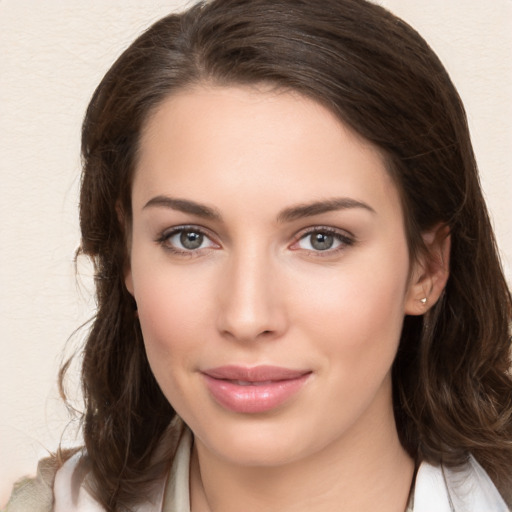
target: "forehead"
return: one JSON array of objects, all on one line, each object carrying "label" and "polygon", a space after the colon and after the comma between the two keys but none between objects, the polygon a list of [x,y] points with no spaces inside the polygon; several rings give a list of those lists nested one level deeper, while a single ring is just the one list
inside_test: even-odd
[{"label": "forehead", "polygon": [[221,197],[238,197],[247,204],[262,202],[262,198],[284,198],[289,201],[302,202],[340,195],[348,195],[356,199],[361,195],[380,200],[388,198],[394,203],[398,200],[397,191],[387,171],[384,158],[378,149],[345,125],[330,111],[318,103],[295,92],[245,87],[220,87],[210,86],[182,90],[165,99],[148,120],[142,133],[139,157],[134,184],[134,196],[167,193],[180,196],[194,195],[194,200],[205,201],[215,192]]}]

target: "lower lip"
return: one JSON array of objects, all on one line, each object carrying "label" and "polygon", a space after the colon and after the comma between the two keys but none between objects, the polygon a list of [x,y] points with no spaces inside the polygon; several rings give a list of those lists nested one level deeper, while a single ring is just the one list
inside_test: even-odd
[{"label": "lower lip", "polygon": [[252,414],[268,412],[278,407],[286,402],[294,396],[302,387],[311,375],[309,373],[296,378],[276,381],[259,385],[252,385],[242,386],[231,381],[214,378],[203,373],[208,390],[216,401],[225,408],[238,413],[247,413]]}]

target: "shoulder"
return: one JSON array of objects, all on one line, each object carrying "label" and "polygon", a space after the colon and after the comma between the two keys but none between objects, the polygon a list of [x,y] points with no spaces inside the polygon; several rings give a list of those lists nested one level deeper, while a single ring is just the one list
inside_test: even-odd
[{"label": "shoulder", "polygon": [[467,512],[510,512],[509,508],[490,478],[474,457],[470,456],[468,462],[460,468],[453,469],[441,466],[436,466],[423,462],[418,471],[414,493],[414,512],[430,512],[434,509],[438,512],[462,511]]},{"label": "shoulder", "polygon": [[51,512],[53,505],[53,485],[56,473],[59,465],[57,461],[56,457],[49,457],[40,461],[38,465],[37,474],[35,478],[23,478],[15,484],[13,491],[4,512],[25,512],[29,510],[33,512]]},{"label": "shoulder", "polygon": [[[105,512],[104,508],[94,499],[90,489],[94,488],[87,456],[84,450],[76,450],[66,453],[67,460],[62,464],[55,456],[40,461],[36,477],[22,479],[15,486],[7,506],[3,512]],[[170,425],[164,434],[154,455],[153,461],[157,476],[150,487],[144,501],[133,508],[135,512],[153,512],[161,509],[163,501],[167,478],[170,472],[170,462],[175,467],[174,460],[179,445],[189,446],[183,440],[187,441],[187,430],[181,420],[177,418]]]},{"label": "shoulder", "polygon": [[84,484],[85,474],[82,468],[83,451],[76,451],[67,453],[68,459],[63,463],[55,456],[43,459],[38,464],[37,475],[33,478],[23,478],[15,484],[13,491],[4,512],[104,512],[103,508],[88,493]]}]

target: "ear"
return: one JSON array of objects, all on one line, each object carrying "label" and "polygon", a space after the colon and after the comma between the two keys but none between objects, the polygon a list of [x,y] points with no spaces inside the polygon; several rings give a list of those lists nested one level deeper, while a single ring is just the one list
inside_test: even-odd
[{"label": "ear", "polygon": [[132,275],[131,268],[130,264],[128,263],[127,267],[129,267],[125,270],[125,274],[124,279],[125,285],[129,293],[133,296],[134,296],[134,291]]},{"label": "ear", "polygon": [[412,264],[410,279],[405,304],[405,315],[421,315],[427,312],[437,301],[445,288],[449,275],[449,267],[451,240],[449,227],[444,224],[438,224],[432,229],[422,234],[425,249]]},{"label": "ear", "polygon": [[125,265],[124,274],[124,279],[125,285],[128,291],[132,296],[134,295],[133,280],[132,275],[130,258],[131,246],[131,235],[128,223],[127,223],[124,211],[119,201],[118,200],[115,206],[118,221],[121,227],[125,231],[127,257]]}]

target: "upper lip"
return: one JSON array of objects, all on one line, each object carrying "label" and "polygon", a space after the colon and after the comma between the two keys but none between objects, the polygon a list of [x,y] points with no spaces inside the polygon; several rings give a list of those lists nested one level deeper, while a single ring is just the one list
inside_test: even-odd
[{"label": "upper lip", "polygon": [[217,379],[238,381],[255,382],[277,381],[284,380],[290,380],[298,378],[310,373],[310,371],[301,369],[294,369],[269,365],[263,365],[252,367],[247,367],[235,365],[226,365],[205,370],[201,372],[210,377]]}]

